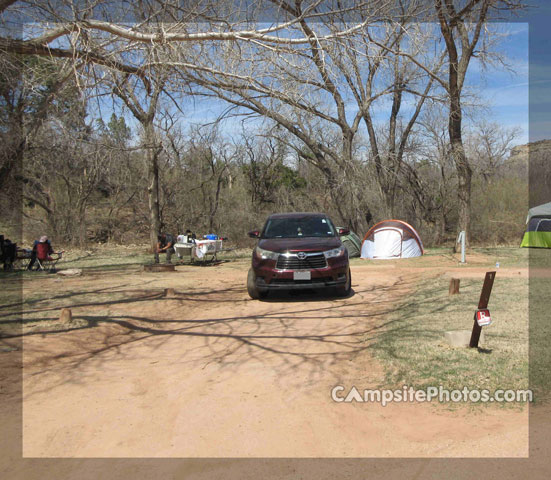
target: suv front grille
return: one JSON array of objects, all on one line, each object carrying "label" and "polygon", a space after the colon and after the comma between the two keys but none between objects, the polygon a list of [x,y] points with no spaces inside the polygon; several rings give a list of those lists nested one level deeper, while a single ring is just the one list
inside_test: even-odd
[{"label": "suv front grille", "polygon": [[297,270],[298,269],[312,269],[323,268],[327,267],[327,263],[325,257],[322,253],[318,253],[314,254],[308,254],[305,259],[299,259],[294,253],[289,256],[279,255],[276,266],[276,268],[281,269]]}]

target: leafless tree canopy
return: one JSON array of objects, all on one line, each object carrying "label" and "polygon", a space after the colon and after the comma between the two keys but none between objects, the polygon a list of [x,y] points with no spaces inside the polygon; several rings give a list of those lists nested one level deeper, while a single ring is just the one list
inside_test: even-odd
[{"label": "leafless tree canopy", "polygon": [[[327,210],[340,222],[362,233],[373,219],[402,216],[430,232],[437,243],[453,236],[457,228],[470,230],[472,203],[482,185],[506,178],[508,151],[516,133],[488,123],[467,127],[462,123],[465,79],[472,60],[493,61],[489,21],[521,8],[517,0],[258,0],[254,1],[206,0],[197,2],[156,0],[104,2],[65,0],[50,2],[17,0],[0,2],[3,138],[0,182],[23,189],[26,216],[68,241],[87,242],[94,229],[113,240],[117,224],[141,236],[147,230],[152,244],[161,228],[195,224],[209,230],[224,228],[224,219],[235,207],[242,215],[236,235],[269,211],[279,209]],[[221,127],[181,128],[190,100],[216,104],[220,117],[243,119],[244,130],[229,140]],[[191,197],[195,206],[184,213],[180,204]],[[91,214],[89,204],[97,202],[103,206]],[[110,102],[107,119],[98,111]],[[119,136],[125,131],[134,132],[123,141]],[[70,198],[70,208],[63,206],[62,197]],[[80,217],[78,230],[69,226]]]}]

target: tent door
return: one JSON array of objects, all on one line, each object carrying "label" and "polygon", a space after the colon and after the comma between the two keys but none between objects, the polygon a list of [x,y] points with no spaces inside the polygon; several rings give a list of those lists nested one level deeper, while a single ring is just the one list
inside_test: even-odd
[{"label": "tent door", "polygon": [[402,254],[402,241],[403,233],[401,229],[390,227],[386,227],[375,231],[374,234],[374,242],[375,250],[373,258],[400,258]]}]

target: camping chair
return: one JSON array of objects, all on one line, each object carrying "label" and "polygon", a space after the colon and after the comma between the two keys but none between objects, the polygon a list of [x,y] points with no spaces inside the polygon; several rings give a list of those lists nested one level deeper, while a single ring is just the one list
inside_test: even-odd
[{"label": "camping chair", "polygon": [[[51,245],[47,242],[41,242],[36,245],[36,270],[43,271],[53,272],[57,263],[62,257],[62,252],[51,252]],[[55,254],[55,257],[50,256]]]}]

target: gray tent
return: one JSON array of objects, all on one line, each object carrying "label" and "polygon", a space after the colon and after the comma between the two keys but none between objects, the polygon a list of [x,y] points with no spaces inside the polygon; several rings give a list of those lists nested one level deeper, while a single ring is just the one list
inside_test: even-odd
[{"label": "gray tent", "polygon": [[356,257],[360,257],[361,249],[361,240],[356,233],[350,231],[350,233],[346,235],[341,236],[341,240],[345,247],[347,248],[349,257],[351,258]]},{"label": "gray tent", "polygon": [[531,218],[534,217],[550,217],[551,215],[551,202],[544,204],[532,208],[528,210],[527,224]]}]

